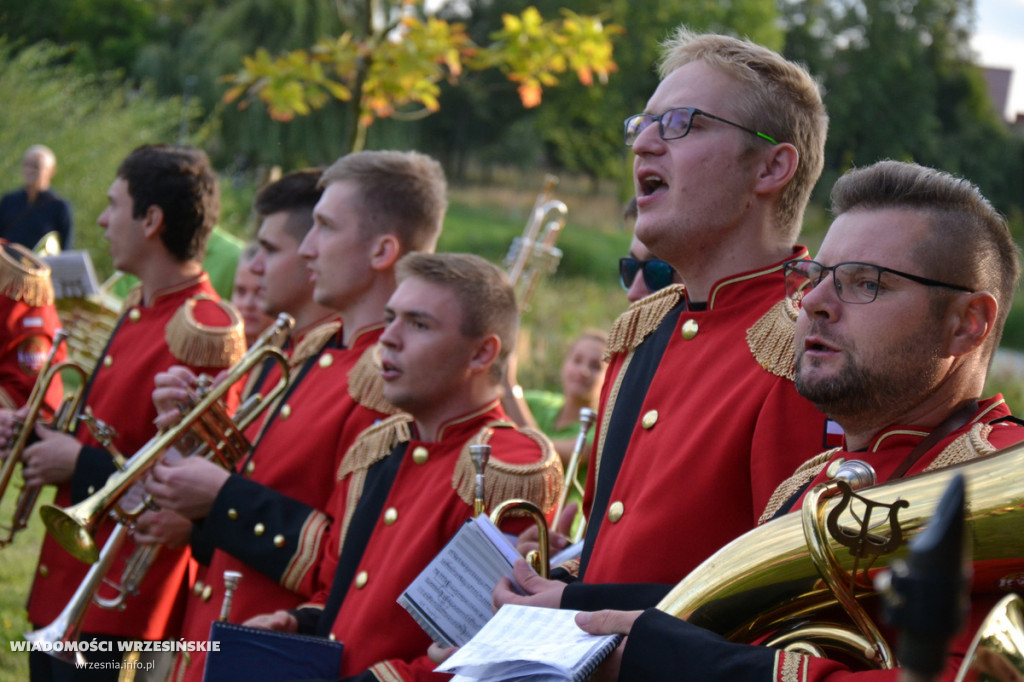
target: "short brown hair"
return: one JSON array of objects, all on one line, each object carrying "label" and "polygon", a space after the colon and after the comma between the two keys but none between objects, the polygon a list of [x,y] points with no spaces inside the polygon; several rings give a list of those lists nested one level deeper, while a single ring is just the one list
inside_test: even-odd
[{"label": "short brown hair", "polygon": [[700,61],[723,72],[743,86],[738,109],[741,124],[764,133],[781,142],[789,142],[796,147],[799,159],[795,174],[781,194],[777,218],[779,224],[793,240],[799,234],[805,209],[813,188],[822,173],[828,118],[819,86],[805,68],[784,58],[774,51],[746,40],[718,34],[698,34],[681,25],[670,39],[664,43],[659,72],[663,79],[680,67],[692,62]]},{"label": "short brown hair", "polygon": [[1010,233],[1006,220],[981,193],[979,189],[967,180],[945,172],[911,163],[884,160],[867,167],[849,171],[836,182],[831,193],[832,211],[836,216],[856,210],[908,209],[921,212],[929,216],[930,236],[911,247],[916,261],[922,266],[922,275],[979,291],[991,292],[998,302],[999,312],[989,339],[991,351],[998,346],[1020,274],[1019,250]]},{"label": "short brown hair", "polygon": [[321,189],[334,182],[345,181],[355,183],[359,189],[360,228],[365,235],[395,234],[403,252],[416,251],[431,252],[435,248],[447,207],[445,174],[439,163],[431,157],[417,152],[383,151],[361,151],[343,156],[323,172],[320,182]]},{"label": "short brown hair", "polygon": [[285,224],[285,230],[300,243],[313,224],[313,211],[322,194],[322,189],[319,183],[323,168],[308,168],[291,172],[261,187],[255,196],[253,204],[257,220],[261,221],[268,216],[279,213],[289,213]]},{"label": "short brown hair", "polygon": [[396,278],[400,282],[412,276],[434,284],[451,288],[456,293],[462,312],[461,333],[468,338],[479,338],[493,333],[499,337],[501,346],[498,356],[491,368],[492,379],[497,383],[504,378],[508,358],[515,346],[519,317],[514,291],[504,271],[481,257],[471,254],[445,253],[441,254],[411,253],[401,258],[396,266]]}]

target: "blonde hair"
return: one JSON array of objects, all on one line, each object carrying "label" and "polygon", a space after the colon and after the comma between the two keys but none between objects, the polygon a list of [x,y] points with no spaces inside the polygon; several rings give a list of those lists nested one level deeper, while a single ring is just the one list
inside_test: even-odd
[{"label": "blonde hair", "polygon": [[769,135],[779,142],[790,142],[797,149],[799,160],[795,175],[781,193],[777,216],[779,226],[794,240],[799,233],[805,209],[813,189],[822,172],[828,121],[819,86],[805,68],[760,45],[733,37],[715,34],[696,34],[683,25],[664,43],[659,72],[662,79],[686,64],[699,61],[719,70],[737,81],[742,87],[737,109],[741,124]]}]

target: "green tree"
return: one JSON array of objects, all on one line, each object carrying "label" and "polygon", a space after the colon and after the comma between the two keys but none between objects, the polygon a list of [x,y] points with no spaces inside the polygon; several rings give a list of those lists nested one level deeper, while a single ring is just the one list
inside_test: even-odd
[{"label": "green tree", "polygon": [[347,30],[337,37],[320,41],[308,49],[292,50],[276,57],[263,48],[244,60],[242,69],[228,79],[234,84],[225,96],[228,102],[246,95],[243,106],[253,99],[263,100],[273,118],[284,120],[310,113],[333,99],[349,102],[349,149],[361,149],[365,144],[367,128],[375,119],[393,117],[421,117],[439,109],[440,81],[457,81],[464,72],[497,69],[516,84],[521,103],[528,108],[539,104],[544,89],[558,84],[560,75],[572,71],[584,85],[605,79],[615,66],[612,60],[610,36],[619,29],[598,20],[563,9],[561,19],[545,21],[535,9],[528,8],[518,15],[504,14],[501,27],[489,36],[491,43],[481,46],[472,40],[461,23],[451,22],[425,11],[423,1],[351,0],[339,4]]}]

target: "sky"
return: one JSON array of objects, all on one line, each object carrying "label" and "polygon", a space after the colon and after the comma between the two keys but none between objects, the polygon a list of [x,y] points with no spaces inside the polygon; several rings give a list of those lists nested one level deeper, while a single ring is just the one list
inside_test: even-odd
[{"label": "sky", "polygon": [[1010,102],[1005,113],[1009,120],[1013,120],[1017,112],[1024,112],[1024,0],[976,0],[977,21],[975,34],[972,40],[972,47],[979,56],[978,61],[980,65],[1014,69],[1010,85]]}]

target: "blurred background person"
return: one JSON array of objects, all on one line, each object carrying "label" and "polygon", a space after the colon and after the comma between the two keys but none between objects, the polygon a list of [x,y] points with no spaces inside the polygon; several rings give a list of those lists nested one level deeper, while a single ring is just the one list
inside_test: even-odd
[{"label": "blurred background person", "polygon": [[[681,283],[681,279],[671,265],[655,257],[634,234],[629,251],[629,256],[619,259],[619,269],[620,281],[627,294],[628,300],[633,303],[673,283]],[[637,201],[634,196],[627,204],[623,213],[623,219],[628,229],[633,231],[637,216]]]},{"label": "blurred background person", "polygon": [[6,194],[0,200],[0,236],[11,242],[21,244],[35,250],[47,234],[54,233],[61,249],[70,249],[72,240],[72,216],[70,203],[51,190],[51,181],[56,171],[56,156],[50,148],[40,144],[30,146],[22,158],[21,169],[23,184],[22,188]]},{"label": "blurred background person", "polygon": [[231,302],[238,310],[242,316],[244,324],[247,346],[251,348],[261,332],[265,329],[274,321],[273,317],[265,312],[263,308],[265,296],[260,283],[260,277],[249,268],[259,249],[259,244],[254,242],[247,245],[240,255],[236,270],[231,298]]}]

